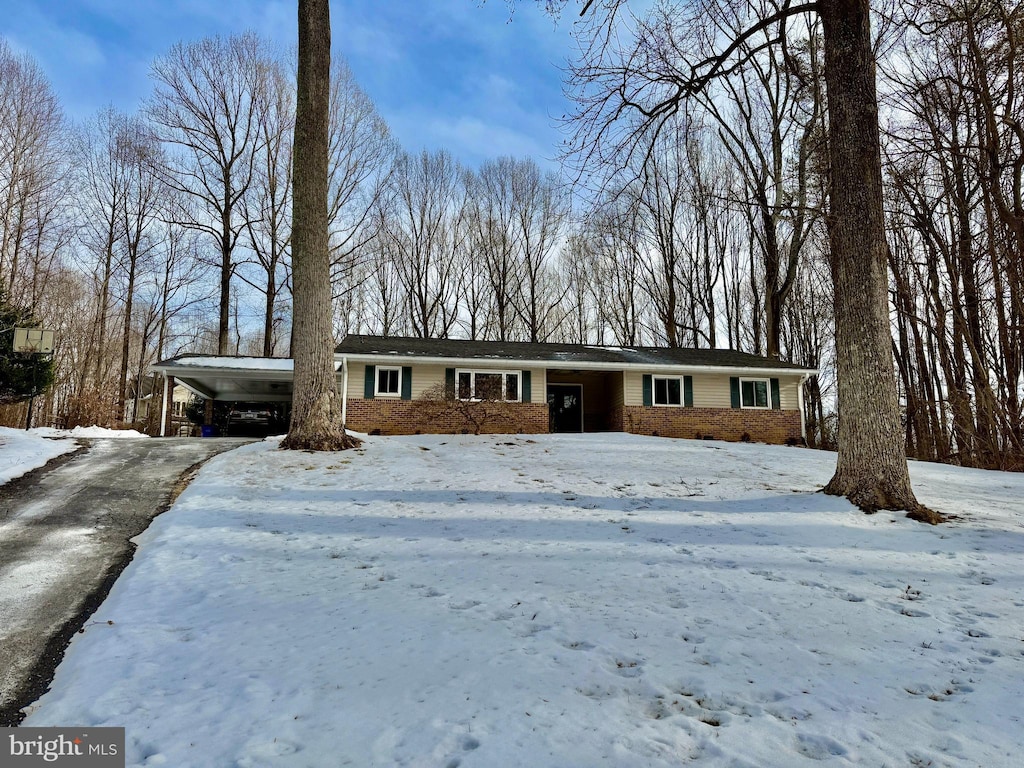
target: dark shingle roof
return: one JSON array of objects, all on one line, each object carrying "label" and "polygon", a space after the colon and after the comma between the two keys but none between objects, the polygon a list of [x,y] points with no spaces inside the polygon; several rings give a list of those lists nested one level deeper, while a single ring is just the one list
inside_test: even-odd
[{"label": "dark shingle roof", "polygon": [[800,366],[763,357],[729,350],[675,348],[600,346],[570,344],[482,341],[369,336],[348,334],[337,347],[335,353],[347,355],[377,355],[410,358],[445,358],[469,360],[506,360],[546,362],[564,367],[577,363],[604,363],[608,364],[704,366],[734,368],[757,368],[800,371],[809,370]]}]

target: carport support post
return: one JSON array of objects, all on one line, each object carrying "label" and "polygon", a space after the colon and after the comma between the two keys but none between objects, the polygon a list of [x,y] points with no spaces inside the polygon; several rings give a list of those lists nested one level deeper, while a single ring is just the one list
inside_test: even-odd
[{"label": "carport support post", "polygon": [[214,399],[206,399],[204,407],[204,425],[211,426],[214,420]]},{"label": "carport support post", "polygon": [[168,404],[169,398],[174,386],[174,377],[164,375],[163,392],[161,408],[160,436],[163,437],[167,435],[169,426],[170,410]]},{"label": "carport support post", "polygon": [[342,397],[342,430],[346,429],[347,423],[347,411],[348,389],[348,367],[347,358],[343,356],[342,363],[343,378]]}]

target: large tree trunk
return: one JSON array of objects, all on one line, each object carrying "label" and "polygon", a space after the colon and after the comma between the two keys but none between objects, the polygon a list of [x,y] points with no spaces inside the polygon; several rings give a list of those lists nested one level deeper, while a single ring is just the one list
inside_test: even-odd
[{"label": "large tree trunk", "polygon": [[340,405],[335,376],[331,319],[330,261],[328,235],[328,171],[330,72],[330,29],[329,0],[300,0],[298,7],[299,40],[296,115],[294,138],[293,213],[293,327],[294,391],[290,429],[282,448],[314,450],[339,450],[347,446],[340,415]]},{"label": "large tree trunk", "polygon": [[938,523],[942,518],[919,504],[911,487],[904,449],[891,348],[888,306],[887,244],[885,238],[875,65],[870,32],[870,0],[821,0],[820,10],[824,31],[829,123],[830,180],[830,210],[828,221],[834,286],[839,419],[837,470],[824,492],[845,497],[866,511],[907,509],[914,518]]}]

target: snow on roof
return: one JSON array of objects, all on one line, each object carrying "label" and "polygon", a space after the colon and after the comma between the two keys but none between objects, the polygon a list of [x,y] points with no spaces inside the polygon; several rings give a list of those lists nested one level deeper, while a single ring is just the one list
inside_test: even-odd
[{"label": "snow on roof", "polygon": [[258,370],[289,371],[293,370],[293,359],[253,357],[190,356],[172,360],[173,364],[178,366]]}]

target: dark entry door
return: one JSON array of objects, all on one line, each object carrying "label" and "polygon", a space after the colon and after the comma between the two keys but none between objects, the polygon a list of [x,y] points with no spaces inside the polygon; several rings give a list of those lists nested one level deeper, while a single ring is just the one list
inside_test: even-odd
[{"label": "dark entry door", "polygon": [[550,384],[547,388],[547,397],[549,408],[549,429],[551,433],[583,432],[582,385]]}]

